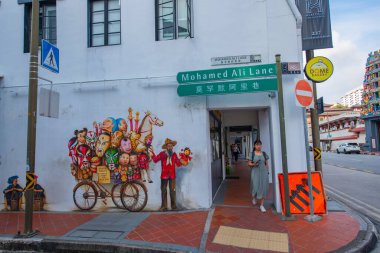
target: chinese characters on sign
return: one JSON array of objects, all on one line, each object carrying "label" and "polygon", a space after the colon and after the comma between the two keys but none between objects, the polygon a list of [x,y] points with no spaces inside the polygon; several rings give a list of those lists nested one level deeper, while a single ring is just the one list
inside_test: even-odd
[{"label": "chinese characters on sign", "polygon": [[247,66],[243,67],[225,68],[192,71],[186,72],[179,72],[177,75],[177,81],[180,84],[177,89],[178,96],[189,96],[206,95],[219,94],[240,93],[264,91],[277,91],[277,77],[276,64],[263,64],[265,65]]},{"label": "chinese characters on sign", "polygon": [[211,58],[211,65],[214,66],[223,65],[242,64],[257,63],[261,63],[261,55],[242,55],[240,56],[235,56],[217,57]]},{"label": "chinese characters on sign", "polygon": [[251,92],[264,91],[277,91],[277,78],[269,78],[267,79],[262,79],[250,80],[238,81],[211,83],[196,84],[180,85],[178,86],[177,91],[179,96],[186,96],[207,95],[216,94],[239,93]]}]

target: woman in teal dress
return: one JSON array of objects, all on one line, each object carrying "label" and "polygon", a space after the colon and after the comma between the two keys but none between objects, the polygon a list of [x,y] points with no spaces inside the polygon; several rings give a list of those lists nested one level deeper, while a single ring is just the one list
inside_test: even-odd
[{"label": "woman in teal dress", "polygon": [[251,159],[248,163],[248,166],[251,167],[251,186],[252,202],[254,206],[258,202],[255,200],[259,200],[260,205],[260,209],[262,212],[266,212],[266,209],[264,207],[264,201],[267,195],[269,186],[268,165],[269,156],[262,150],[262,142],[258,139],[254,144],[254,148]]}]

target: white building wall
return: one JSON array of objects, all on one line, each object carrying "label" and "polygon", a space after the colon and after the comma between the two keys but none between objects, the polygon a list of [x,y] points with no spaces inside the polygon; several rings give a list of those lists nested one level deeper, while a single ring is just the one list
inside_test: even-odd
[{"label": "white building wall", "polygon": [[[166,136],[176,139],[181,147],[190,146],[194,154],[194,160],[190,168],[178,170],[178,203],[186,208],[210,207],[211,203],[210,158],[208,110],[215,109],[248,108],[268,108],[270,117],[270,131],[272,135],[272,162],[276,173],[282,172],[277,98],[269,98],[266,93],[180,98],[176,93],[175,75],[180,71],[210,69],[210,57],[249,54],[262,54],[263,64],[275,62],[274,54],[281,53],[283,61],[302,61],[300,30],[296,29],[296,20],[287,1],[269,0],[265,1],[227,0],[194,1],[194,38],[155,42],[154,5],[152,1],[121,0],[121,45],[87,48],[87,1],[57,1],[57,45],[60,50],[60,74],[53,74],[41,67],[39,75],[54,82],[53,90],[61,93],[59,119],[37,117],[37,150],[36,171],[39,176],[39,181],[47,190],[48,200],[53,210],[73,210],[72,191],[75,182],[69,171],[70,160],[68,156],[67,143],[74,130],[84,127],[91,127],[93,120],[100,121],[109,116],[126,117],[129,105],[140,112],[150,110],[166,123],[163,127],[154,129],[154,146],[157,152]],[[22,185],[24,185],[26,146],[28,66],[29,54],[23,54],[23,33],[24,7],[15,1],[2,1],[0,8],[0,23],[5,25],[0,27],[0,44],[0,70],[4,77],[0,91],[0,121],[4,123],[0,129],[0,138],[4,141],[0,148],[0,189],[5,187],[4,179],[18,173]],[[284,92],[289,172],[307,169],[304,148],[302,110],[294,105],[294,76],[284,76]],[[159,208],[160,201],[159,180],[160,168],[157,164],[153,173],[154,184],[149,185],[149,200],[147,209]],[[277,210],[282,210],[278,203]]]},{"label": "white building wall", "polygon": [[262,150],[266,152],[270,158],[268,162],[270,174],[269,177],[271,183],[273,179],[272,177],[273,173],[272,169],[272,158],[273,160],[272,153],[271,149],[272,151],[271,142],[272,144],[271,136],[270,117],[270,113],[268,109],[267,109],[260,111],[259,115],[260,131],[260,137],[263,145],[262,146]]},{"label": "white building wall", "polygon": [[358,134],[360,135],[359,136],[357,140],[355,141],[358,143],[365,144],[366,142],[366,132],[362,132]]},{"label": "white building wall", "polygon": [[228,127],[231,126],[252,126],[253,128],[257,128],[258,126],[258,113],[257,111],[245,110],[235,111],[237,110],[232,110],[228,111],[223,111],[223,125]]},{"label": "white building wall", "polygon": [[[94,120],[101,121],[109,116],[126,118],[128,114],[128,107],[132,106],[135,111],[140,111],[143,117],[143,112],[150,109],[164,122],[164,126],[153,128],[155,153],[159,152],[166,137],[177,140],[178,144],[176,148],[177,152],[186,146],[192,147],[194,159],[191,165],[185,169],[177,169],[177,197],[179,205],[188,208],[208,207],[210,203],[209,195],[203,193],[209,192],[208,166],[202,166],[208,163],[208,154],[201,144],[207,137],[207,129],[199,126],[206,126],[208,115],[203,102],[188,104],[176,95],[176,90],[172,88],[161,88],[159,97],[155,95],[155,88],[146,88],[147,79],[133,83],[127,81],[119,82],[107,82],[105,87],[103,83],[89,83],[81,86],[81,90],[72,85],[54,87],[54,90],[60,92],[61,102],[60,119],[37,117],[36,172],[39,176],[39,181],[47,190],[48,201],[52,210],[71,210],[74,206],[72,199],[72,190],[75,184],[75,180],[70,173],[70,164],[71,160],[68,156],[67,142],[73,135],[73,130],[85,127],[90,129]],[[2,110],[1,121],[8,121],[4,131],[0,131],[6,144],[1,148],[2,159],[1,163],[2,179],[15,174],[19,174],[23,186],[25,169],[26,145],[19,145],[26,142],[26,131],[22,131],[22,128],[26,129],[26,95],[24,91],[18,95],[11,93],[1,96],[1,107],[9,110]],[[148,184],[149,200],[147,209],[158,209],[161,203],[160,192],[160,165],[150,165],[155,169],[151,174],[154,184]],[[142,96],[130,96],[129,93],[136,94],[145,94]],[[6,186],[3,179],[1,183],[2,189]],[[20,131],[14,131],[10,129],[20,129]],[[13,109],[6,105],[13,105]],[[111,96],[116,102],[111,101]],[[188,115],[190,110],[193,115]]]}]

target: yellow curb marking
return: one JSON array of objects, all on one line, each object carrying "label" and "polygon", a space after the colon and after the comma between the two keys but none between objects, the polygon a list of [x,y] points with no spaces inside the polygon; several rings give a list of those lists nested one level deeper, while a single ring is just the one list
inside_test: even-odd
[{"label": "yellow curb marking", "polygon": [[220,226],[216,235],[213,242],[218,244],[254,249],[265,250],[281,252],[289,252],[288,235],[287,233],[282,233],[268,232],[253,230],[236,228],[224,226]]}]

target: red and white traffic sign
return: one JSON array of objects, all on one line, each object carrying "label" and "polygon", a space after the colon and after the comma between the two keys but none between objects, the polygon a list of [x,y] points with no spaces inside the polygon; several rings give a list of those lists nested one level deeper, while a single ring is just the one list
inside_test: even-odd
[{"label": "red and white traffic sign", "polygon": [[296,85],[295,92],[296,97],[297,105],[303,107],[312,107],[313,99],[313,93],[312,84],[305,80],[299,80]]}]

